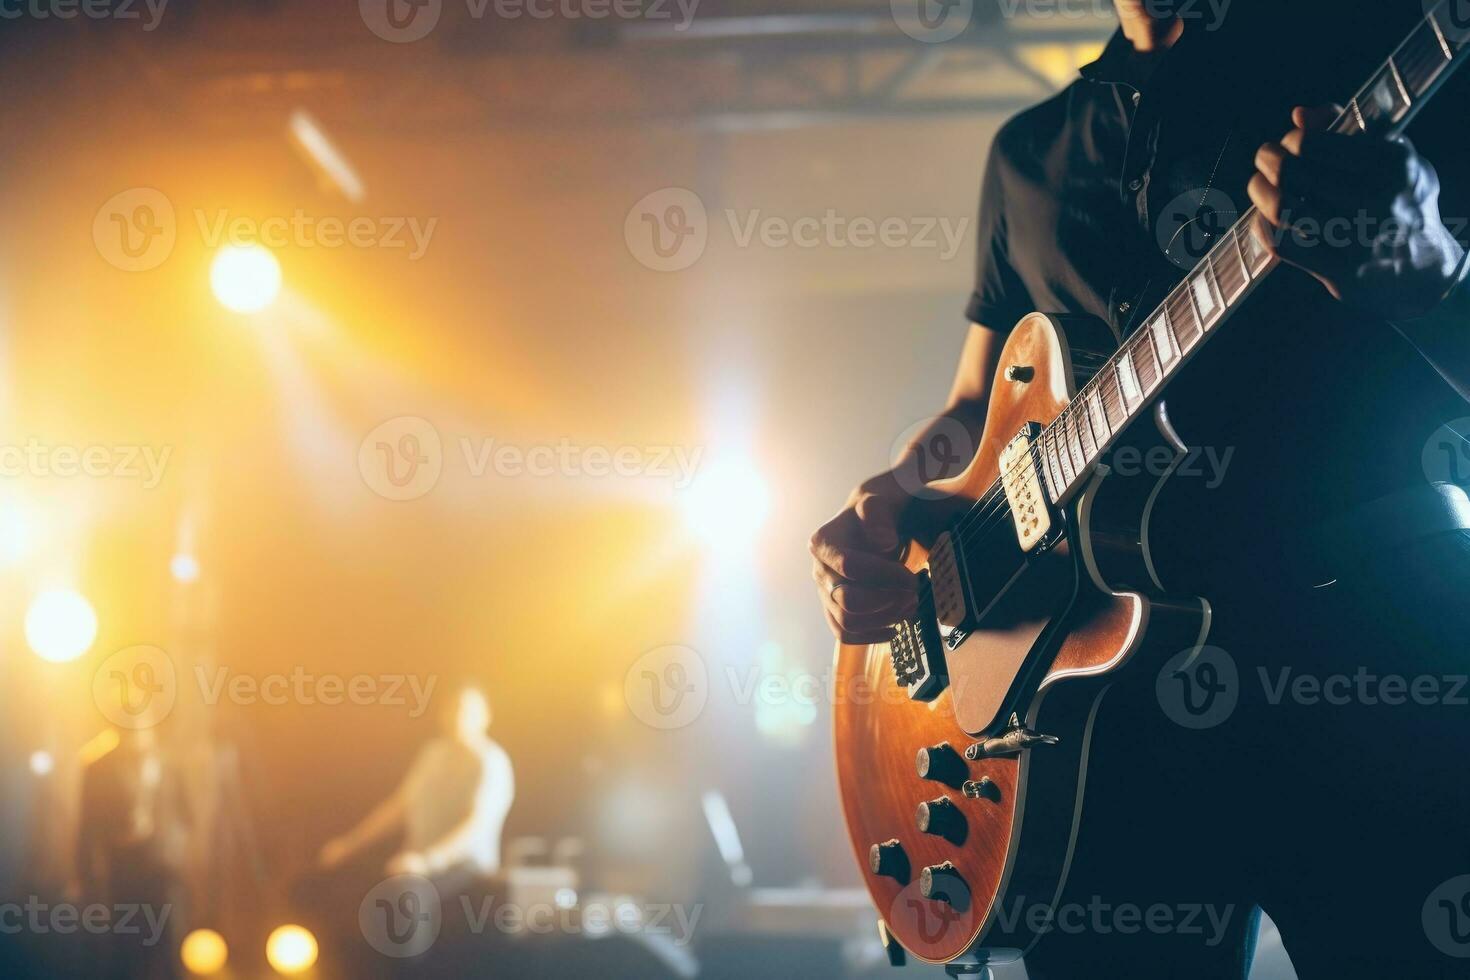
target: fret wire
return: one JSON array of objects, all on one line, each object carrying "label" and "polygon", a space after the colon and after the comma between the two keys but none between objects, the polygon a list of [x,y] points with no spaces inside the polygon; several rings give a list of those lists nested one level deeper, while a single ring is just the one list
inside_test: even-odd
[{"label": "fret wire", "polygon": [[1073,459],[1074,469],[1075,474],[1079,476],[1083,473],[1086,463],[1086,456],[1082,449],[1080,436],[1070,407],[1066,413],[1067,421],[1063,429],[1068,436],[1068,444],[1069,452],[1075,448],[1076,452]]},{"label": "fret wire", "polygon": [[[1108,372],[1102,386],[1104,390],[1104,408],[1106,412],[1111,406],[1116,406],[1121,410],[1116,422],[1110,412],[1108,419],[1109,425],[1113,432],[1117,432],[1120,426],[1126,421],[1128,415],[1121,390],[1121,383],[1117,375],[1117,364],[1110,364],[1103,369]],[[1112,389],[1110,398],[1107,389],[1111,383]]]},{"label": "fret wire", "polygon": [[1082,449],[1084,462],[1096,457],[1098,445],[1095,432],[1093,432],[1085,400],[1079,402],[1079,409],[1077,426],[1079,438],[1079,444]]},{"label": "fret wire", "polygon": [[1454,54],[1433,10],[1427,14],[1427,20],[1434,32],[1447,61],[1454,61]]},{"label": "fret wire", "polygon": [[1055,434],[1050,427],[1043,434],[1044,453],[1046,460],[1047,468],[1052,475],[1053,484],[1058,488],[1058,494],[1066,485],[1065,479],[1061,472],[1056,447]]}]

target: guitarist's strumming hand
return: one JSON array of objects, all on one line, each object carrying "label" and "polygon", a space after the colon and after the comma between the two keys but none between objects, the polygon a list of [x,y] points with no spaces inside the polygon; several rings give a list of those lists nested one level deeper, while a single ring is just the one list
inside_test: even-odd
[{"label": "guitarist's strumming hand", "polygon": [[1295,128],[1279,141],[1263,145],[1256,156],[1257,173],[1249,183],[1249,196],[1260,212],[1253,231],[1272,253],[1320,280],[1335,298],[1386,319],[1409,319],[1430,313],[1462,277],[1464,250],[1446,228],[1439,210],[1440,183],[1435,169],[1407,141],[1335,134],[1327,131],[1341,110],[1335,106],[1294,109],[1292,120]]},{"label": "guitarist's strumming hand", "polygon": [[917,607],[917,579],[899,560],[904,544],[898,529],[904,509],[913,500],[892,472],[873,477],[852,492],[843,510],[815,531],[809,546],[813,557],[813,575],[821,594],[828,625],[843,642],[853,644],[883,643],[893,636],[892,624],[914,613]]}]

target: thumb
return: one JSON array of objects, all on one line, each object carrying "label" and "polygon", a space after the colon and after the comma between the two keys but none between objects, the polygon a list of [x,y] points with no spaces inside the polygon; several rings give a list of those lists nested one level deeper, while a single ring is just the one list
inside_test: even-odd
[{"label": "thumb", "polygon": [[896,551],[900,544],[898,526],[904,502],[896,497],[880,494],[866,494],[858,500],[855,509],[868,541],[878,553],[885,554]]}]

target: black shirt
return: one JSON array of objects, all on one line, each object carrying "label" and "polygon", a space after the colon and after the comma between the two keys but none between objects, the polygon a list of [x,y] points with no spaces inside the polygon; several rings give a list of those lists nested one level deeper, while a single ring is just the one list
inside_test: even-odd
[{"label": "black shirt", "polygon": [[[1174,48],[1156,56],[1138,55],[1120,33],[1067,90],[1005,123],[992,146],[982,187],[976,285],[967,310],[970,320],[1004,332],[1031,311],[1090,314],[1107,320],[1120,336],[1138,326],[1185,271],[1162,254],[1188,206],[1208,191],[1212,205],[1244,212],[1256,149],[1290,130],[1292,106],[1347,101],[1424,14],[1419,0],[1271,2],[1236,0],[1219,29],[1205,30],[1191,22]],[[1271,529],[1309,524],[1427,478],[1422,460],[1426,442],[1442,423],[1470,414],[1470,408],[1391,325],[1356,313],[1331,299],[1316,281],[1295,269],[1279,269],[1168,388],[1169,416],[1186,442],[1230,454],[1223,482],[1175,479],[1154,520],[1188,522],[1193,542],[1184,564],[1207,552],[1227,576],[1270,560],[1276,546]],[[1439,171],[1444,187],[1441,211],[1454,231],[1452,216],[1470,214],[1470,176],[1462,131],[1469,69],[1451,81],[1410,130],[1419,150]]]}]

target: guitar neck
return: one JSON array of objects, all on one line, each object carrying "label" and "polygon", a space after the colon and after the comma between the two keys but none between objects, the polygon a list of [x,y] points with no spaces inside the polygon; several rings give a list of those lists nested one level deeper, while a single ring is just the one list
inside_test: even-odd
[{"label": "guitar neck", "polygon": [[[1127,425],[1150,409],[1164,388],[1280,262],[1263,248],[1251,230],[1257,213],[1253,207],[1216,241],[1202,259],[1099,370],[1039,438],[1037,459],[1053,503],[1064,503],[1087,481],[1092,467]],[[1398,136],[1470,52],[1470,22],[1466,21],[1464,0],[1444,0],[1433,7],[1355,96],[1330,130],[1345,135]]]}]

